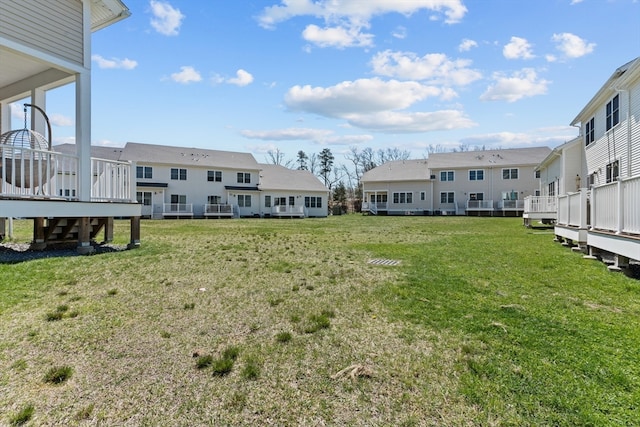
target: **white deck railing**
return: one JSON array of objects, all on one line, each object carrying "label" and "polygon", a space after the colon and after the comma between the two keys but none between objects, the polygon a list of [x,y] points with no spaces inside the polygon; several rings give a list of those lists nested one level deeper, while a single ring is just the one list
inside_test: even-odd
[{"label": "white deck railing", "polygon": [[91,197],[92,201],[128,201],[132,199],[131,178],[131,164],[127,162],[115,161],[95,158],[91,158],[91,164],[92,184]]},{"label": "white deck railing", "polygon": [[271,214],[275,216],[282,215],[299,215],[304,216],[305,211],[304,210],[304,206],[296,206],[281,205],[277,206],[273,206],[271,209]]},{"label": "white deck railing", "polygon": [[581,189],[581,191],[558,196],[557,201],[557,225],[584,228],[588,227],[587,216],[587,207],[588,189]]},{"label": "white deck railing", "polygon": [[[79,186],[78,177],[79,161],[76,155],[62,153],[50,151],[8,146],[2,146],[0,150],[0,196],[4,197],[34,199],[51,199],[78,200],[79,196],[78,190]],[[91,158],[92,185],[91,190],[91,201],[132,201],[131,176],[131,163]]]},{"label": "white deck railing", "polygon": [[163,216],[193,216],[193,208],[192,204],[170,203],[163,203]]},{"label": "white deck railing", "polygon": [[203,209],[205,215],[224,215],[233,216],[233,206],[230,204],[205,204]]},{"label": "white deck railing", "polygon": [[593,188],[591,204],[591,226],[593,229],[609,231],[620,233],[640,234],[640,176],[623,179],[617,181],[599,186]]},{"label": "white deck railing", "polygon": [[498,202],[498,209],[505,210],[524,210],[524,200],[502,200]]},{"label": "white deck railing", "polygon": [[557,196],[526,196],[524,200],[524,213],[557,213]]},{"label": "white deck railing", "polygon": [[494,206],[493,200],[467,200],[465,206],[467,210],[493,210],[493,206]]}]

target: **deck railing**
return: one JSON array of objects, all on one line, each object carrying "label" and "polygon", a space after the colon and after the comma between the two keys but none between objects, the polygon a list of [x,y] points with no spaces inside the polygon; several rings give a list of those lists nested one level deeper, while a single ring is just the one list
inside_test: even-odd
[{"label": "deck railing", "polygon": [[505,210],[524,210],[524,200],[502,200],[498,202],[498,209]]},{"label": "deck railing", "polygon": [[[78,177],[79,161],[76,155],[43,150],[6,146],[0,148],[0,196],[16,198],[37,199],[50,199],[79,200],[79,181]],[[131,175],[131,163],[92,158],[91,163],[92,184],[91,189],[91,201],[98,202],[107,201],[111,202],[116,201],[132,202]]]},{"label": "deck railing", "polygon": [[587,203],[588,193],[588,189],[581,189],[581,191],[566,194],[558,196],[557,201],[557,225],[584,228],[588,227]]},{"label": "deck railing", "polygon": [[204,204],[204,215],[226,215],[233,216],[233,206],[230,204]]},{"label": "deck railing", "polygon": [[526,196],[524,200],[524,213],[557,213],[557,196]]},{"label": "deck railing", "polygon": [[193,216],[193,208],[192,204],[172,203],[163,203],[163,216]]},{"label": "deck railing", "polygon": [[475,209],[478,210],[493,210],[493,206],[494,206],[493,200],[467,200],[466,202],[466,206],[465,206],[467,210],[471,210]]},{"label": "deck railing", "polygon": [[304,216],[304,206],[296,206],[282,205],[277,206],[272,206],[271,211],[272,215],[300,215]]},{"label": "deck railing", "polygon": [[638,176],[619,180],[593,188],[592,192],[591,207],[591,226],[593,229],[609,231],[619,233],[640,234],[640,176]]},{"label": "deck railing", "polygon": [[91,164],[92,184],[91,197],[92,201],[130,201],[132,197],[131,180],[131,164],[127,162],[116,161],[96,158],[91,158]]}]

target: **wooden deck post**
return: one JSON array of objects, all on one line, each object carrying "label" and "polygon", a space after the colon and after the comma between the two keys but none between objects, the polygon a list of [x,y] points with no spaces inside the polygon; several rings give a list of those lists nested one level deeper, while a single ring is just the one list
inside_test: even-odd
[{"label": "wooden deck post", "polygon": [[5,218],[0,218],[0,241],[3,241],[6,235],[6,222]]},{"label": "wooden deck post", "polygon": [[114,218],[112,217],[108,217],[105,219],[104,240],[105,243],[109,243],[113,241],[114,235]]},{"label": "wooden deck post", "polygon": [[80,254],[89,254],[94,252],[94,248],[91,244],[91,219],[88,217],[83,217],[79,219],[78,241],[77,252]]},{"label": "wooden deck post", "polygon": [[130,217],[130,242],[128,245],[128,249],[134,249],[140,247],[140,217],[139,216],[135,217]]},{"label": "wooden deck post", "polygon": [[45,249],[47,245],[45,240],[45,236],[44,217],[34,217],[34,223],[33,240],[31,244],[31,248],[35,250],[41,250]]}]

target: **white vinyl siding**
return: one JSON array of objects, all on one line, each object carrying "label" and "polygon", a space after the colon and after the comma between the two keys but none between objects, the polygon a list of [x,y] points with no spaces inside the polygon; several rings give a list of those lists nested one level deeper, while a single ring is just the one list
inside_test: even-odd
[{"label": "white vinyl siding", "polygon": [[22,0],[20,1],[0,1],[0,36],[18,42],[42,52],[55,56],[82,66],[84,65],[83,28],[83,6],[80,0]]}]

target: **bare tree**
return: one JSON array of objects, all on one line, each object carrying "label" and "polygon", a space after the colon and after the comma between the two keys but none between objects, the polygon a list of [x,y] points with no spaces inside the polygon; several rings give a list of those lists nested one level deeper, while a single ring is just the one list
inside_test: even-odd
[{"label": "bare tree", "polygon": [[377,152],[377,163],[381,165],[390,161],[403,160],[407,160],[411,157],[411,153],[407,150],[402,150],[398,148],[387,148],[385,149],[379,149]]},{"label": "bare tree", "polygon": [[309,170],[310,172],[315,175],[319,167],[319,159],[317,154],[316,153],[312,153],[309,157],[309,164],[308,162]]},{"label": "bare tree", "polygon": [[285,160],[285,153],[276,148],[275,150],[269,150],[267,153],[268,157],[267,158],[267,163],[276,165],[280,165],[289,168],[292,166],[293,162],[292,160]]}]

